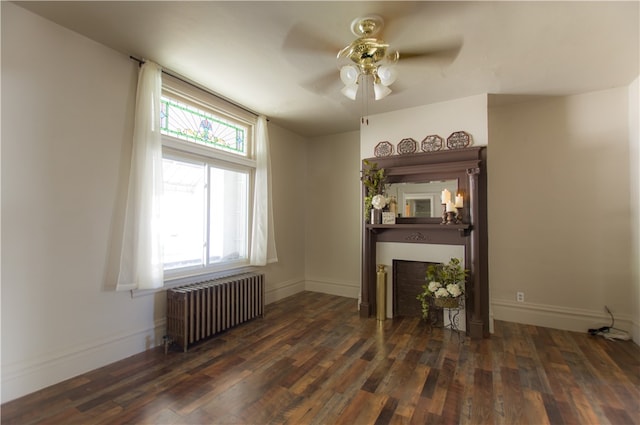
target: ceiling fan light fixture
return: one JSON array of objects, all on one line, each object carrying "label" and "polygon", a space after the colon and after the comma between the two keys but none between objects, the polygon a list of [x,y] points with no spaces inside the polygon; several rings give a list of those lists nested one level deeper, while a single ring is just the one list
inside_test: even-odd
[{"label": "ceiling fan light fixture", "polygon": [[341,91],[343,95],[353,100],[357,97],[362,97],[364,110],[369,101],[383,99],[392,92],[388,86],[394,83],[398,75],[395,66],[399,59],[399,52],[391,49],[389,44],[376,37],[384,25],[383,19],[377,15],[369,15],[352,20],[351,30],[358,38],[339,51],[337,57],[337,64],[340,71],[340,77],[345,86]]},{"label": "ceiling fan light fixture", "polygon": [[377,68],[377,74],[381,82],[384,86],[388,86],[394,83],[397,77],[398,73],[396,68],[392,66],[382,65]]},{"label": "ceiling fan light fixture", "polygon": [[375,83],[374,86],[374,96],[375,100],[379,100],[389,95],[392,91],[390,88],[385,85],[381,83]]},{"label": "ceiling fan light fixture", "polygon": [[346,87],[342,88],[341,93],[348,98],[355,101],[358,89],[358,85],[356,84],[349,84],[351,85],[346,85],[344,86]]},{"label": "ceiling fan light fixture", "polygon": [[359,73],[356,67],[352,65],[344,65],[340,70],[340,77],[343,83],[347,86],[356,84],[358,79]]}]

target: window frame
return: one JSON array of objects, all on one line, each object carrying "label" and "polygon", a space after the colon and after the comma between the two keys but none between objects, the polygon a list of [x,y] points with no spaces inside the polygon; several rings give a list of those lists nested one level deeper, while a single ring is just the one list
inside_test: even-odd
[{"label": "window frame", "polygon": [[[177,282],[183,283],[184,278],[223,275],[229,272],[237,272],[244,268],[250,267],[253,214],[256,170],[257,166],[255,156],[255,129],[257,117],[223,100],[172,77],[163,78],[162,95],[202,110],[247,128],[246,143],[247,154],[234,153],[217,148],[213,146],[188,141],[162,133],[161,137],[162,145],[162,157],[180,161],[204,163],[211,167],[234,171],[247,172],[248,176],[247,223],[247,257],[239,260],[231,260],[220,263],[207,264],[209,260],[209,255],[204,255],[205,265],[192,266],[175,269],[164,270],[165,287]],[[203,237],[209,243],[209,225],[207,224]],[[210,201],[207,193],[206,209],[208,213],[210,207]]]}]

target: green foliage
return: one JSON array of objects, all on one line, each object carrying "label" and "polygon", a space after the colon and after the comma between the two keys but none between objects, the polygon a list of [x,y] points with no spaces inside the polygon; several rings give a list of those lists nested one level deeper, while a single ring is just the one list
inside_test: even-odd
[{"label": "green foliage", "polygon": [[363,169],[361,172],[361,180],[367,191],[364,201],[364,217],[367,222],[370,218],[370,213],[372,206],[372,200],[374,196],[383,194],[385,190],[387,181],[384,168],[378,168],[378,164],[367,160],[363,160]]},{"label": "green foliage", "polygon": [[424,319],[428,319],[429,307],[430,298],[436,297],[441,298],[456,298],[464,293],[466,278],[469,271],[462,268],[460,259],[456,258],[451,258],[448,264],[433,264],[428,266],[426,274],[426,282],[423,286],[423,292],[417,295],[417,300],[421,302],[422,315]]}]

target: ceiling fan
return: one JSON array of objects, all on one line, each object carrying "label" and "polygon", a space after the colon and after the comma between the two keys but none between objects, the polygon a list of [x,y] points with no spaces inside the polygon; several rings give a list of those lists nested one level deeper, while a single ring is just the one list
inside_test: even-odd
[{"label": "ceiling fan", "polygon": [[378,36],[384,25],[384,19],[378,15],[368,15],[354,19],[351,23],[351,31],[357,38],[348,45],[340,50],[337,55],[337,63],[340,70],[340,78],[345,85],[340,92],[354,101],[359,94],[365,99],[371,97],[375,100],[379,100],[389,95],[392,91],[389,86],[394,83],[398,75],[396,65],[399,60],[426,58],[438,56],[457,56],[461,46],[460,42],[445,46],[439,49],[430,49],[401,53],[393,48]]},{"label": "ceiling fan", "polygon": [[341,92],[350,99],[355,100],[359,89],[364,90],[373,83],[374,100],[382,99],[391,93],[390,85],[395,81],[397,74],[395,66],[400,56],[399,51],[390,49],[389,44],[376,37],[384,25],[383,18],[375,14],[354,19],[351,24],[351,31],[357,38],[338,52],[337,57],[341,80],[345,85]]},{"label": "ceiling fan", "polygon": [[[346,46],[342,47],[328,40],[327,34],[319,34],[307,23],[296,24],[288,33],[283,45],[285,52],[296,52],[305,54],[305,59],[288,55],[293,65],[309,69],[308,64],[314,63],[319,66],[333,56],[339,72],[339,79],[335,69],[325,71],[301,82],[302,87],[319,94],[326,95],[336,89],[335,84],[339,84],[341,79],[344,86],[340,92],[351,100],[361,99],[364,110],[369,100],[379,100],[389,95],[392,91],[390,87],[399,75],[398,70],[407,63],[414,63],[421,61],[449,63],[456,58],[463,44],[459,37],[435,40],[426,40],[416,36],[411,42],[411,46],[422,45],[422,48],[395,48],[381,38],[383,28],[387,31],[383,17],[374,13],[352,19],[350,30],[356,38]],[[417,13],[392,11],[393,20],[401,19],[405,16],[417,16]],[[406,21],[401,32],[406,33],[410,26]],[[395,91],[402,87],[408,86],[397,81]],[[395,24],[388,27],[399,28]],[[317,65],[312,70],[318,70]]]}]

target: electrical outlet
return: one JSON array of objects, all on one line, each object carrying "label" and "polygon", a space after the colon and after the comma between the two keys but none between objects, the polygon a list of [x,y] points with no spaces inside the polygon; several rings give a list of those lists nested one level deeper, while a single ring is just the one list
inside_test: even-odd
[{"label": "electrical outlet", "polygon": [[519,302],[524,302],[524,292],[518,291],[516,294],[516,301]]}]

